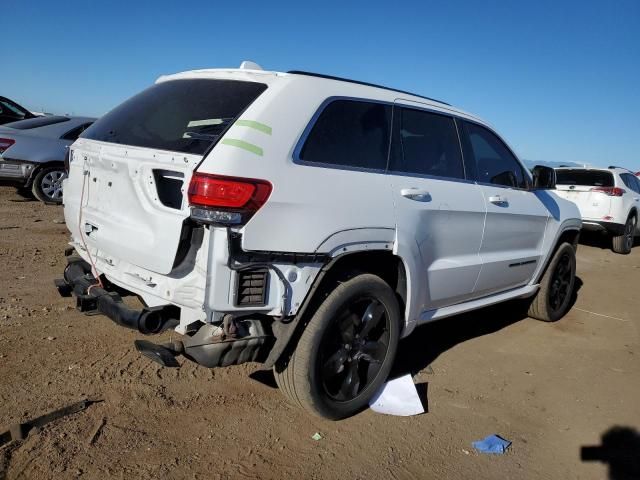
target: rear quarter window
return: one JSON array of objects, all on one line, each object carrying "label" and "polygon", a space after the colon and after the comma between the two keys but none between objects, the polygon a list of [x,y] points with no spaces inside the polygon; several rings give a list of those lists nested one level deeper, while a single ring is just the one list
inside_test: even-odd
[{"label": "rear quarter window", "polygon": [[347,167],[382,170],[386,169],[389,146],[391,126],[391,106],[373,102],[354,100],[334,100],[324,108],[313,125],[299,153],[299,159],[308,162]]},{"label": "rear quarter window", "polygon": [[185,79],[167,81],[156,84],[128,100],[108,113],[96,122],[80,136],[84,138],[120,144],[187,153],[202,154],[216,141],[230,123],[238,116],[268,87],[264,84],[243,81],[212,79]]},{"label": "rear quarter window", "polygon": [[614,179],[611,172],[595,170],[573,169],[560,169],[556,171],[557,180],[556,185],[572,185],[591,186],[614,187]]},{"label": "rear quarter window", "polygon": [[630,174],[626,174],[624,173],[620,175],[620,176],[626,186],[633,191],[636,192],[640,193],[640,183],[637,178],[634,175]]}]

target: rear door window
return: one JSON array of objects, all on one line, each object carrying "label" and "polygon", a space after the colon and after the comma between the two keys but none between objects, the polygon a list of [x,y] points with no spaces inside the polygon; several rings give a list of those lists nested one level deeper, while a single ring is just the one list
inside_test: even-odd
[{"label": "rear door window", "polygon": [[522,166],[501,139],[489,130],[477,124],[463,121],[464,128],[463,143],[465,158],[467,165],[471,164],[476,170],[477,181],[481,183],[506,186],[516,188],[528,188],[528,182]]},{"label": "rear door window", "polygon": [[394,172],[433,176],[437,177],[461,179],[465,178],[462,156],[454,119],[448,116],[415,109],[396,106],[394,112],[394,125],[392,153],[388,170]]},{"label": "rear door window", "polygon": [[239,115],[267,88],[265,84],[231,80],[207,79],[185,79],[167,81],[156,84],[128,100],[105,115],[84,132],[80,137],[113,143],[186,153],[203,154],[235,118]]},{"label": "rear door window", "polygon": [[373,102],[350,100],[335,100],[326,106],[313,125],[301,150],[298,157],[301,161],[347,167],[382,170],[386,169],[390,138],[392,106]]},{"label": "rear door window", "polygon": [[614,187],[614,179],[611,172],[599,170],[577,169],[557,169],[556,174],[557,179],[555,184],[560,185],[570,185],[591,186]]}]

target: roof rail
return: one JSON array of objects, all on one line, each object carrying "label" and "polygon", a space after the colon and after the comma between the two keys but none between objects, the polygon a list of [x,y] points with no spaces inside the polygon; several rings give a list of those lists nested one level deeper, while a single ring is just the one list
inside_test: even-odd
[{"label": "roof rail", "polygon": [[400,90],[376,84],[340,77],[321,74],[310,72],[293,70],[286,73],[292,74],[309,76],[352,83],[367,86],[378,88],[414,96],[449,106],[451,106],[450,104],[442,101],[421,95],[416,94],[411,92]]},{"label": "roof rail", "polygon": [[608,169],[621,169],[633,173],[632,170],[629,169],[625,167],[621,167],[613,165],[608,166]]}]

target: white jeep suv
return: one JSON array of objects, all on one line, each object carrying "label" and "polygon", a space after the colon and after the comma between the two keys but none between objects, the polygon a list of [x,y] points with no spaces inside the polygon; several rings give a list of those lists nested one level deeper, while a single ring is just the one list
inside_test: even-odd
[{"label": "white jeep suv", "polygon": [[[554,195],[555,171],[539,166],[532,177],[501,138],[486,123],[443,102],[384,87],[304,72],[268,72],[255,68],[200,70],[165,76],[97,121],[70,149],[64,201],[66,223],[72,235],[64,277],[56,283],[61,295],[75,294],[80,311],[103,314],[122,325],[150,334],[174,327],[181,339],[160,345],[137,340],[139,351],[165,366],[176,366],[179,354],[210,368],[253,361],[272,369],[283,393],[297,404],[325,418],[340,419],[361,410],[387,378],[400,340],[422,324],[511,299],[530,299],[530,315],[549,322],[562,317],[570,306],[575,272],[575,251],[581,223],[576,206]],[[121,301],[124,295],[137,295],[145,306],[138,311]]]},{"label": "white jeep suv", "polygon": [[634,237],[640,235],[640,224],[638,220],[638,212],[640,208],[640,179],[632,172],[623,168],[611,166],[606,169],[602,168],[577,168],[569,167],[556,169],[557,178],[556,193],[563,198],[573,201],[578,207],[582,216],[584,230],[599,231],[610,234],[613,238],[612,244],[614,252],[624,254],[630,253],[634,243]]}]

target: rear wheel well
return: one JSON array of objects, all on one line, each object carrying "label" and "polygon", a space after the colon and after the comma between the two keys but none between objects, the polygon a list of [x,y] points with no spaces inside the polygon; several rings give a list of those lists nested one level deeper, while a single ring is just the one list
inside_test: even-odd
[{"label": "rear wheel well", "polygon": [[548,258],[545,266],[538,276],[537,281],[540,281],[543,277],[548,267],[557,251],[562,244],[567,243],[573,245],[575,251],[577,251],[580,234],[580,230],[572,230],[574,229],[562,232],[555,244],[551,253]]},{"label": "rear wheel well", "polygon": [[404,265],[400,258],[387,251],[368,251],[348,254],[336,258],[334,262],[329,264],[327,274],[323,281],[329,282],[325,285],[320,286],[331,289],[332,284],[340,282],[362,273],[370,273],[378,276],[388,283],[397,295],[400,305],[402,314],[406,306],[407,287],[407,279]]},{"label": "rear wheel well", "polygon": [[573,245],[577,249],[579,238],[580,230],[567,230],[562,233],[559,238],[554,248],[554,253],[559,247],[562,243],[569,243]]},{"label": "rear wheel well", "polygon": [[315,312],[336,286],[360,274],[367,273],[376,275],[383,279],[392,289],[395,293],[400,307],[400,317],[404,318],[407,293],[407,275],[402,260],[389,251],[378,250],[345,254],[331,260],[322,270],[293,321],[286,326],[274,321],[273,328],[276,342],[265,364],[265,368],[269,368],[276,362],[287,362],[306,326],[313,316]]},{"label": "rear wheel well", "polygon": [[28,181],[25,188],[31,188],[34,180],[37,175],[42,169],[55,166],[59,166],[59,165],[64,167],[64,160],[58,161],[48,161],[43,163],[35,164],[35,166],[32,170]]}]

